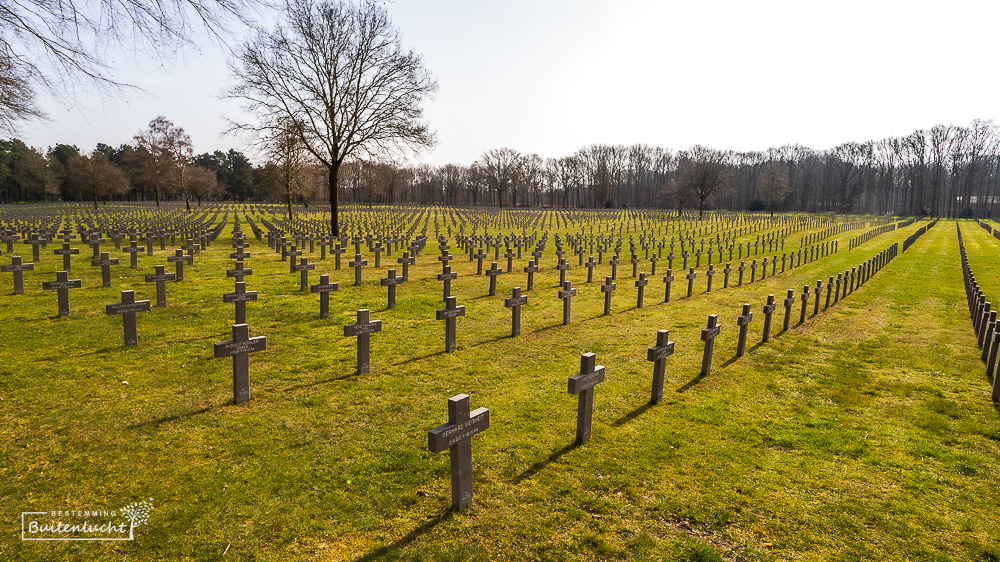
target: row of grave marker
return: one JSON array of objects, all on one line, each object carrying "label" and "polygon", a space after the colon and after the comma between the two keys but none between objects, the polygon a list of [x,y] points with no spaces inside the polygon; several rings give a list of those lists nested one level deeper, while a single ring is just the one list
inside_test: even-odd
[{"label": "row of grave marker", "polygon": [[979,285],[970,267],[960,225],[956,223],[964,281],[969,310],[978,345],[982,350],[980,358],[986,365],[986,377],[992,377],[992,386],[991,401],[1000,401],[1000,377],[997,373],[996,369],[998,350],[1000,346],[1000,324],[997,320],[997,310],[992,309],[992,304]]}]

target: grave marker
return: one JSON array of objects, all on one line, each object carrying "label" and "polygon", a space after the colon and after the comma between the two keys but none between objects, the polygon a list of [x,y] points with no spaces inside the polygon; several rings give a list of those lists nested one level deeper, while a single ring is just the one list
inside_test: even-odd
[{"label": "grave marker", "polygon": [[748,327],[753,317],[750,304],[744,303],[742,309],[742,314],[737,319],[736,325],[740,327],[736,357],[742,357],[745,352],[745,346]]},{"label": "grave marker", "polygon": [[465,315],[465,306],[456,306],[456,297],[448,296],[445,300],[446,304],[445,308],[436,310],[436,316],[437,320],[445,320],[446,324],[445,351],[450,353],[456,350],[456,328],[457,318]]},{"label": "grave marker", "polygon": [[109,254],[106,252],[101,252],[101,259],[92,260],[91,262],[92,266],[97,266],[101,267],[102,273],[102,283],[103,287],[107,288],[111,286],[110,271],[110,265],[118,265],[120,259],[116,258],[109,258]]},{"label": "grave marker", "polygon": [[773,294],[768,295],[767,303],[764,305],[763,310],[765,316],[764,321],[762,338],[761,342],[766,343],[769,339],[772,315],[776,307],[775,299]]},{"label": "grave marker", "polygon": [[56,281],[43,282],[42,285],[43,290],[57,290],[58,316],[69,316],[69,311],[68,290],[72,288],[78,288],[82,287],[82,281],[78,279],[74,280],[67,280],[68,273],[64,271],[56,272]]},{"label": "grave marker", "polygon": [[24,291],[23,271],[34,271],[34,263],[23,264],[21,256],[12,256],[12,263],[8,265],[0,266],[0,272],[12,272],[14,275],[14,295],[22,295]]},{"label": "grave marker", "polygon": [[563,286],[563,289],[558,292],[558,297],[563,300],[563,325],[567,325],[570,324],[571,312],[571,298],[577,295],[577,290],[572,288],[570,281],[566,281]]},{"label": "grave marker", "polygon": [[581,357],[580,373],[568,378],[568,393],[578,395],[578,405],[576,439],[576,444],[581,444],[590,439],[593,405],[594,387],[605,380],[605,367],[601,365],[596,365],[596,355],[592,353],[584,353]]},{"label": "grave marker", "polygon": [[717,322],[717,315],[712,314],[708,318],[708,323],[707,327],[702,329],[701,334],[701,338],[705,343],[702,367],[701,372],[701,376],[706,376],[710,373],[712,358],[714,350],[714,339],[721,334],[721,326]]},{"label": "grave marker", "polygon": [[450,453],[452,500],[452,509],[460,511],[473,502],[473,490],[471,440],[474,435],[490,428],[489,410],[481,407],[470,413],[469,397],[466,393],[448,398],[449,422],[428,431],[428,447],[431,452],[437,453],[448,449]]},{"label": "grave marker", "polygon": [[249,354],[266,349],[266,336],[249,337],[249,328],[246,323],[232,325],[232,341],[214,343],[214,358],[233,357],[233,400],[235,404],[246,402],[250,399],[249,382]]},{"label": "grave marker", "polygon": [[654,362],[651,396],[651,403],[655,404],[662,400],[662,396],[665,371],[665,363],[666,357],[673,355],[675,348],[675,343],[669,340],[669,330],[658,330],[656,346],[648,348],[647,361]]},{"label": "grave marker", "polygon": [[616,284],[612,281],[612,277],[607,276],[604,284],[600,288],[605,295],[604,302],[604,315],[609,315],[611,307],[611,299],[612,293],[616,288]]},{"label": "grave marker", "polygon": [[520,333],[521,325],[520,318],[521,306],[527,304],[528,299],[527,295],[521,295],[521,287],[514,287],[513,292],[511,297],[505,299],[505,307],[512,309],[512,329],[511,336],[516,338]]},{"label": "grave marker", "polygon": [[106,305],[106,315],[122,315],[123,319],[124,343],[126,347],[137,346],[136,313],[150,310],[150,300],[135,301],[135,295],[133,290],[121,291],[121,302]]},{"label": "grave marker", "polygon": [[359,309],[357,312],[357,323],[344,326],[344,337],[357,337],[357,374],[369,373],[370,365],[370,335],[382,331],[382,321],[378,320],[370,321],[370,309]]},{"label": "grave marker", "polygon": [[165,272],[165,266],[161,265],[156,265],[154,274],[148,274],[144,277],[146,283],[156,282],[157,307],[166,307],[166,281],[175,279],[175,274]]},{"label": "grave marker", "polygon": [[235,288],[233,293],[229,293],[223,294],[223,303],[235,303],[235,317],[237,325],[246,324],[246,302],[251,301],[256,301],[258,296],[257,291],[246,291],[246,287],[245,282],[235,282]]},{"label": "grave marker", "polygon": [[320,283],[311,286],[311,293],[320,293],[320,319],[326,319],[329,317],[329,294],[330,292],[339,290],[339,283],[329,283],[329,275],[324,274],[320,276]]},{"label": "grave marker", "polygon": [[639,279],[635,281],[635,285],[637,289],[637,308],[643,308],[643,303],[644,289],[647,284],[648,286],[648,280],[644,272],[639,274]]}]

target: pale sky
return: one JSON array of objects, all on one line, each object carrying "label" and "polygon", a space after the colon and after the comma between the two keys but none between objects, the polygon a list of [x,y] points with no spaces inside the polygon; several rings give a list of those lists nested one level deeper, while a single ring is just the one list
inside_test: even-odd
[{"label": "pale sky", "polygon": [[[545,157],[562,157],[592,143],[629,144],[638,142],[678,150],[697,143],[724,149],[758,150],[793,142],[824,150],[844,142],[899,136],[940,123],[966,125],[974,118],[998,120],[995,22],[1000,21],[1000,2],[937,2],[840,1],[836,3],[799,1],[508,0],[500,3],[471,0],[398,0],[386,5],[407,46],[421,54],[440,85],[436,96],[425,104],[425,117],[440,143],[420,159],[431,164],[471,163],[486,150],[506,146]],[[90,150],[100,141],[117,147],[161,114],[191,134],[196,153],[242,148],[240,140],[221,136],[225,117],[240,117],[238,102],[218,99],[229,78],[223,50],[206,44],[201,53],[190,50],[176,56],[166,68],[146,61],[123,60],[117,76],[148,91],[106,101],[96,94],[80,97],[75,108],[46,99],[42,107],[54,119],[50,124],[27,126],[20,137],[30,146],[45,147],[62,142]]]}]

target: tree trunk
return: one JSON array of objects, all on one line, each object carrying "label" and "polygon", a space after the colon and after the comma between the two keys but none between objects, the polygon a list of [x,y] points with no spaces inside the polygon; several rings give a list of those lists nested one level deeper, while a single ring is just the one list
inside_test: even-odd
[{"label": "tree trunk", "polygon": [[329,175],[330,204],[331,206],[331,231],[333,237],[340,237],[338,214],[339,193],[339,168],[341,164],[339,160],[334,160],[328,169]]},{"label": "tree trunk", "polygon": [[289,220],[293,219],[292,199],[290,187],[286,186],[286,196]]}]

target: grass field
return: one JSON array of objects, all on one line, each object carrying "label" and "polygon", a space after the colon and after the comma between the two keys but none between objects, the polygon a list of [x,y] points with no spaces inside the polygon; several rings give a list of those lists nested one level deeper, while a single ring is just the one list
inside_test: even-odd
[{"label": "grass field", "polygon": [[[444,326],[433,315],[442,306],[436,243],[429,242],[389,311],[379,279],[400,254],[384,257],[381,269],[365,268],[363,285],[353,287],[353,269],[334,270],[330,256],[309,278],[328,272],[341,289],[331,295],[331,318],[319,320],[317,295],[299,292],[299,275],[249,232],[248,289],[259,291],[259,301],[246,305],[251,334],[268,336],[268,349],[250,357],[251,402],[232,406],[231,361],[212,357],[212,343],[228,340],[234,311],[220,296],[232,290],[229,228],[185,270],[185,282],[168,284],[168,307],[138,315],[138,348],[123,348],[121,319],[103,314],[124,288],[155,301],[154,286],[141,282],[172,250],[141,257],[139,270],[116,266],[112,287],[105,290],[84,246],[70,275],[84,284],[70,293],[71,317],[56,318],[55,295],[40,288],[61,266],[49,249],[26,279],[26,295],[11,295],[11,274],[0,274],[0,456],[0,492],[9,525],[0,539],[0,560],[75,560],[1000,560],[995,510],[1000,503],[1000,423],[968,319],[954,221],[941,221],[858,290],[835,305],[800,324],[797,300],[788,333],[781,333],[782,306],[775,312],[771,342],[759,345],[764,300],[849,269],[913,233],[925,220],[847,250],[847,240],[866,229],[846,230],[827,239],[842,241],[838,253],[751,284],[723,289],[721,272],[706,295],[703,260],[691,299],[676,264],[671,303],[662,303],[665,259],[646,288],[645,307],[637,309],[630,265],[621,264],[609,317],[596,281],[611,273],[607,262],[595,269],[593,286],[571,255],[568,278],[578,290],[570,325],[563,327],[552,239],[522,315],[522,336],[510,338],[510,312],[502,304],[514,285],[525,287],[527,254],[498,279],[497,296],[487,297],[488,280],[453,245],[454,293],[468,313],[458,320],[458,351],[444,354]],[[22,542],[19,536],[20,512],[117,507],[151,497],[155,508],[130,542]],[[490,408],[491,428],[473,439],[475,502],[462,513],[450,512],[448,455],[428,452],[426,431],[447,421],[447,398],[470,393],[473,408]],[[595,352],[608,377],[595,391],[593,438],[575,447],[576,398],[565,389],[584,352]],[[962,221],[971,265],[990,295],[1000,243],[972,222]],[[358,308],[369,308],[384,330],[372,336],[372,372],[354,374],[355,340],[342,335]],[[648,405],[652,366],[644,359],[659,329],[669,329],[677,351],[668,361],[663,403]],[[718,314],[723,327],[710,376],[699,377],[703,346],[699,335],[709,314]],[[736,318],[744,301],[754,305],[747,355],[735,360]]]}]

